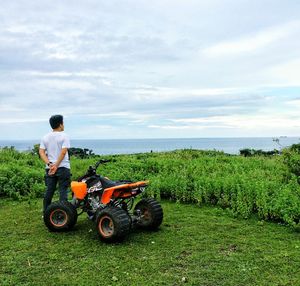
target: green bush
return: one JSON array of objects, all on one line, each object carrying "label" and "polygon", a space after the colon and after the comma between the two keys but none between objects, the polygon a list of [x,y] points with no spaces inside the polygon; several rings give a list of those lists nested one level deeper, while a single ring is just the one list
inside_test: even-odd
[{"label": "green bush", "polygon": [[[174,152],[108,156],[116,161],[99,167],[99,173],[113,180],[142,180],[149,179],[150,183],[146,195],[187,203],[219,205],[223,208],[229,208],[234,215],[247,218],[253,214],[257,215],[259,219],[276,221],[294,226],[299,226],[300,215],[300,189],[298,181],[300,154],[294,151],[284,151],[283,156],[273,156],[269,157],[261,156],[248,157],[227,155],[221,152],[209,151],[183,150]],[[38,157],[31,154],[21,153],[8,148],[0,150],[0,195],[10,196],[17,199],[26,196],[42,196],[44,188],[44,165]],[[96,156],[88,159],[71,158],[72,179],[74,180],[83,174],[89,166],[93,164],[100,158]]]},{"label": "green bush", "polygon": [[0,150],[0,196],[6,196],[11,197],[16,199],[20,199],[25,196],[37,197],[41,197],[43,193],[44,189],[43,165],[41,161],[38,160],[38,158],[29,153],[24,153],[18,152],[12,148],[4,148]]},{"label": "green bush", "polygon": [[286,164],[290,171],[292,173],[299,177],[300,175],[300,144],[294,144],[289,148],[285,148],[283,151],[283,156],[285,164]]}]

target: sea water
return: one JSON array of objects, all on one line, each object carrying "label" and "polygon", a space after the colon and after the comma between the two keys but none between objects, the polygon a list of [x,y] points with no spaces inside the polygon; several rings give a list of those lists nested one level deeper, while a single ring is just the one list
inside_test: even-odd
[{"label": "sea water", "polygon": [[[284,137],[278,138],[280,142],[276,142],[276,138],[266,137],[253,137],[249,138],[183,138],[161,139],[118,139],[76,140],[77,139],[71,140],[71,147],[86,148],[92,150],[96,154],[102,155],[117,154],[128,154],[149,152],[170,151],[178,149],[216,150],[231,154],[238,154],[240,150],[245,148],[258,149],[266,151],[277,149],[279,150],[284,147],[287,147],[295,143],[300,143],[300,139],[297,137]],[[20,151],[24,151],[31,150],[35,144],[39,144],[39,140],[2,140],[0,143],[0,147],[11,146]]]}]

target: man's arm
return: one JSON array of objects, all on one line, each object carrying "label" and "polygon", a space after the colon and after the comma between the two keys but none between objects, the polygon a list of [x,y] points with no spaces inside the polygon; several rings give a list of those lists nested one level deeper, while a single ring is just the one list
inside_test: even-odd
[{"label": "man's arm", "polygon": [[68,148],[62,148],[61,152],[57,160],[54,164],[58,169],[58,167],[64,158],[67,152],[68,152]]},{"label": "man's arm", "polygon": [[50,163],[45,151],[45,149],[40,148],[39,150],[39,154],[42,160],[48,165]]}]

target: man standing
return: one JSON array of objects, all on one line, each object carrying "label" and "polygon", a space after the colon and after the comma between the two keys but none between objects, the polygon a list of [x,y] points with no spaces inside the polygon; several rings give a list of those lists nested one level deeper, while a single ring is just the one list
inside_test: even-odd
[{"label": "man standing", "polygon": [[56,188],[57,182],[59,186],[60,201],[67,201],[68,194],[68,190],[70,183],[70,165],[68,152],[68,148],[70,148],[70,141],[68,136],[64,132],[64,124],[62,115],[52,115],[49,120],[50,125],[53,131],[45,135],[42,139],[40,145],[39,153],[41,158],[46,164],[46,174],[45,178],[46,188],[43,205],[44,212],[51,203]]}]

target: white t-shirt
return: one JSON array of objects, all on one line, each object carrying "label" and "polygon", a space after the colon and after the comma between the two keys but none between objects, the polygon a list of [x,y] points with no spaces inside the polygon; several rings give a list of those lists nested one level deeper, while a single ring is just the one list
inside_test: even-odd
[{"label": "white t-shirt", "polygon": [[[63,147],[64,148],[70,148],[70,141],[68,135],[66,134],[62,131],[63,132],[51,132],[45,135],[42,139],[40,144],[40,148],[46,150],[47,156],[50,162],[54,163],[57,161]],[[64,158],[58,167],[64,167],[70,169],[70,164],[68,152],[67,152]]]}]

